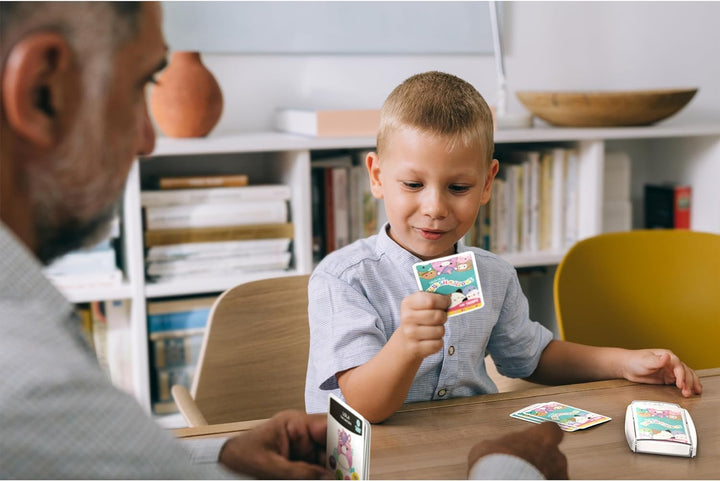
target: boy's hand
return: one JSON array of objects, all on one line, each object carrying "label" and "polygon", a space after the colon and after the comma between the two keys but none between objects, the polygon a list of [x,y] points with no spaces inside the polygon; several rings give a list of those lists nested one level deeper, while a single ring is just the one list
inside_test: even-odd
[{"label": "boy's hand", "polygon": [[450,305],[450,297],[441,294],[419,291],[408,296],[401,302],[401,325],[398,330],[401,336],[406,352],[415,359],[422,359],[442,349],[445,330],[444,325],[447,320],[447,310]]},{"label": "boy's hand", "polygon": [[642,349],[628,351],[623,368],[623,377],[631,381],[652,384],[674,384],[681,390],[684,397],[689,397],[693,394],[702,394],[702,385],[696,373],[686,365],[673,353],[666,349]]}]

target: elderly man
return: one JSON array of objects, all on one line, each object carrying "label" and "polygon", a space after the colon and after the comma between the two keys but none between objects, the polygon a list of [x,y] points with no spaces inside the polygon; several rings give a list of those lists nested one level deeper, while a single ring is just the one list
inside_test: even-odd
[{"label": "elderly man", "polygon": [[[134,158],[153,151],[155,136],[147,111],[145,90],[166,63],[159,4],[147,3],[61,2],[27,3],[1,2],[0,7],[0,333],[0,473],[4,478],[220,478],[240,475],[287,478],[324,478],[330,474],[324,467],[325,417],[290,411],[282,412],[254,431],[229,439],[178,442],[154,424],[131,398],[116,389],[108,382],[83,338],[71,304],[42,276],[41,265],[71,250],[93,242],[104,234]],[[476,445],[469,455],[476,476],[528,476],[567,477],[565,459],[558,449],[561,434],[555,425],[546,425]]]}]

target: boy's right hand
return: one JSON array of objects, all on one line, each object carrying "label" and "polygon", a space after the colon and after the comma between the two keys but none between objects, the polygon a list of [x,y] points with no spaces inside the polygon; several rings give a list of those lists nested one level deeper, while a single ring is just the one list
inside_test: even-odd
[{"label": "boy's right hand", "polygon": [[401,302],[401,325],[398,330],[401,336],[406,353],[411,357],[417,359],[422,359],[442,349],[445,330],[444,325],[447,320],[447,310],[450,305],[450,297],[441,294],[419,291],[408,296]]}]

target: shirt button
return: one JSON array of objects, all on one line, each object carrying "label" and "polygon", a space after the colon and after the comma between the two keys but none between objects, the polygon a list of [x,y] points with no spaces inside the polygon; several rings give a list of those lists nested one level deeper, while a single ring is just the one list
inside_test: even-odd
[{"label": "shirt button", "polygon": [[447,391],[445,388],[443,388],[438,391],[438,396],[440,397],[444,397],[446,395]]},{"label": "shirt button", "polygon": [[455,350],[454,346],[450,346],[448,349],[448,353],[451,357],[455,352]]}]

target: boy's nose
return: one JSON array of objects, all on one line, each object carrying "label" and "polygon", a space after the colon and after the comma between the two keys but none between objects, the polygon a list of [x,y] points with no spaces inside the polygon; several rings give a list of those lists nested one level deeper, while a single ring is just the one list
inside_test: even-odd
[{"label": "boy's nose", "polygon": [[448,209],[446,201],[442,192],[432,189],[426,189],[423,196],[421,208],[423,215],[433,218],[445,218],[448,214]]}]

